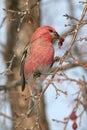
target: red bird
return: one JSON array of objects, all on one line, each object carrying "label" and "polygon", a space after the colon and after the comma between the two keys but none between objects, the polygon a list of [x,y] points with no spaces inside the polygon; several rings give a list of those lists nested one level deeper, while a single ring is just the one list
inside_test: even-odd
[{"label": "red bird", "polygon": [[59,35],[53,27],[47,26],[42,26],[38,28],[33,34],[28,45],[24,48],[26,49],[24,50],[22,59],[21,64],[21,70],[22,86],[22,92],[25,88],[25,82],[27,82],[28,86],[29,86],[31,98],[30,97],[29,109],[32,109],[32,111],[35,111],[33,107],[35,106],[35,95],[36,97],[41,89],[41,82],[43,81],[43,77],[46,77],[45,73],[49,72],[50,69],[54,61],[54,52],[53,43],[55,39],[60,39],[60,37]]}]

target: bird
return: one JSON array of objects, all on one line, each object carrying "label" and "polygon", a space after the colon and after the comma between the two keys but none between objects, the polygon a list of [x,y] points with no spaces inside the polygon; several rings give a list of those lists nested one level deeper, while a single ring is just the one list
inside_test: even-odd
[{"label": "bird", "polygon": [[60,39],[60,35],[57,33],[56,29],[52,27],[47,25],[43,25],[43,26],[38,27],[32,35],[29,42],[28,43],[25,47],[22,56],[21,63],[21,67],[20,71],[22,86],[22,91],[24,91],[26,82],[28,85],[29,90],[30,94],[29,107],[28,117],[29,116],[33,115],[31,114],[37,111],[35,109],[36,104],[36,100],[37,101],[35,97],[39,97],[38,96],[41,91],[41,85],[43,81],[46,76],[45,74],[50,71],[51,68],[53,64],[54,60],[54,49],[53,45],[55,41],[55,40]]}]

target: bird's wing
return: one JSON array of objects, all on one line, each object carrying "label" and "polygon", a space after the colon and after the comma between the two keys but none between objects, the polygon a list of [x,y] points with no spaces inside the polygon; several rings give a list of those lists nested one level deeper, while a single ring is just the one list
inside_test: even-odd
[{"label": "bird's wing", "polygon": [[27,52],[29,44],[28,42],[24,49],[22,56],[20,69],[21,80],[22,88],[22,92],[25,88],[25,80],[24,71],[24,67],[25,59],[27,55]]}]

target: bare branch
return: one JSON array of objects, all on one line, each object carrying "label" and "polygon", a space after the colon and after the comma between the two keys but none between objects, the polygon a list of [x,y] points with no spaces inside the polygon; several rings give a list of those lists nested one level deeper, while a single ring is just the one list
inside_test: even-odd
[{"label": "bare branch", "polygon": [[12,117],[5,114],[1,112],[0,111],[0,116],[4,116],[2,117],[12,120],[14,120]]}]

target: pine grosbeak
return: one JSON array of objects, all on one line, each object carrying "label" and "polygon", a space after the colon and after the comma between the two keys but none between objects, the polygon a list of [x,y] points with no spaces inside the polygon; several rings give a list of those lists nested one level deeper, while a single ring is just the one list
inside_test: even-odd
[{"label": "pine grosbeak", "polygon": [[32,112],[37,111],[34,109],[35,103],[35,98],[33,97],[37,96],[41,89],[41,84],[43,80],[43,77],[47,77],[45,75],[45,73],[49,72],[50,68],[54,61],[54,52],[53,43],[55,39],[60,39],[60,37],[59,35],[53,27],[47,26],[42,26],[37,29],[36,30],[33,34],[30,40],[28,45],[26,46],[24,50],[22,59],[21,64],[21,71],[22,87],[22,92],[25,88],[25,83],[27,82],[29,89],[31,97],[29,103],[30,101],[29,105],[29,109],[33,109],[32,110],[30,114],[30,116]]}]

